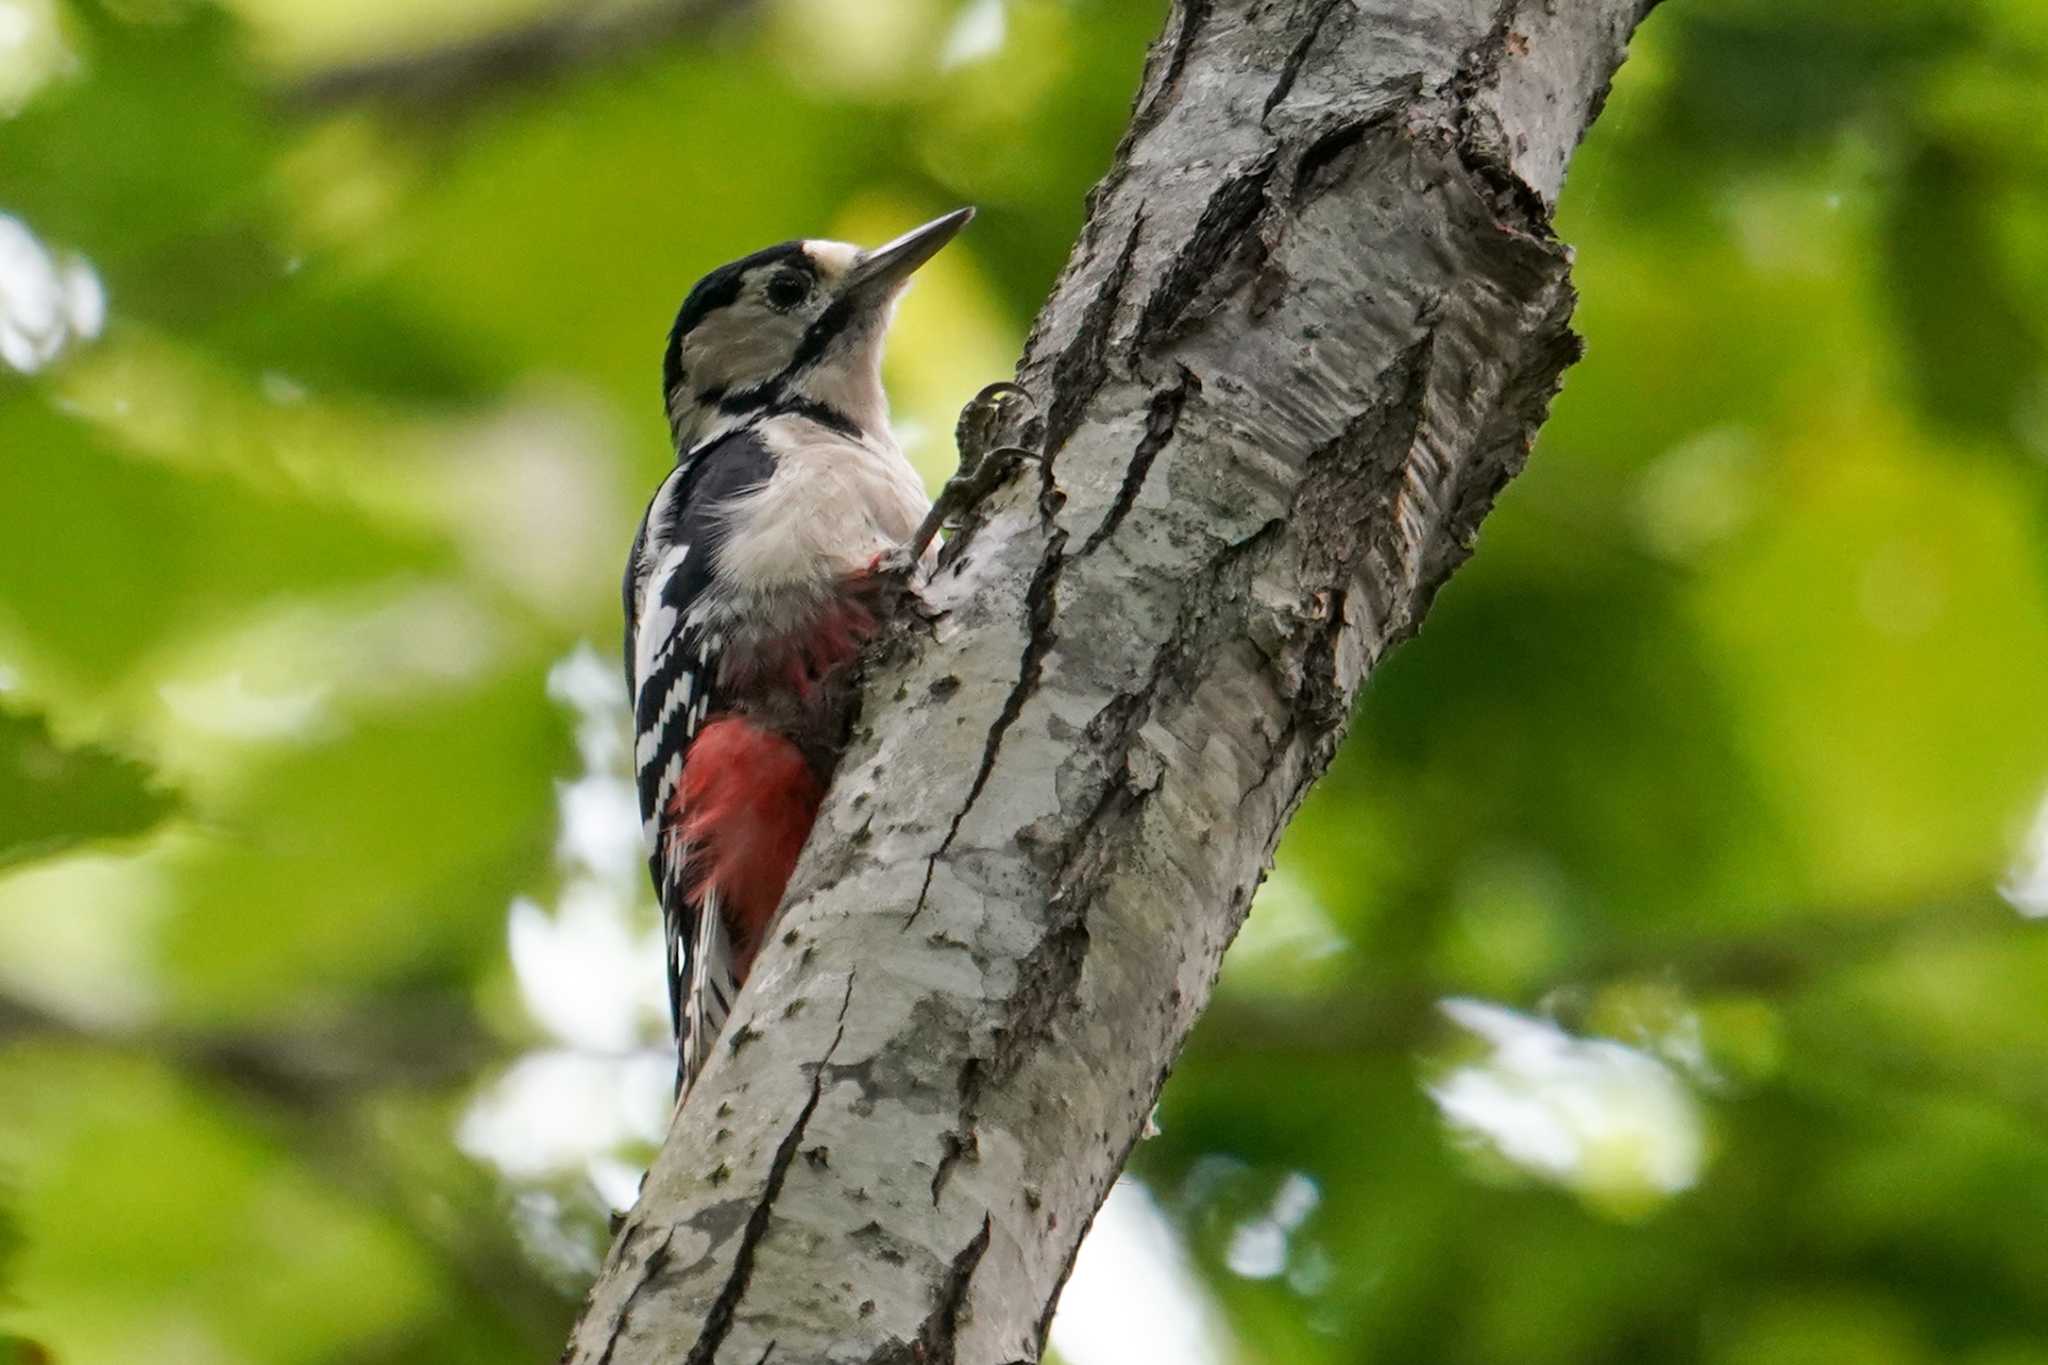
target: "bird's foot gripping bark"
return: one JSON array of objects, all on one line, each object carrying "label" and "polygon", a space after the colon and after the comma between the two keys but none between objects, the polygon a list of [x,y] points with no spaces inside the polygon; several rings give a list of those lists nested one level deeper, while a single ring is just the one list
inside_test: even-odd
[{"label": "bird's foot gripping bark", "polygon": [[922,559],[940,529],[957,525],[961,516],[1002,483],[1022,463],[1039,459],[1041,454],[1028,444],[1036,415],[1036,403],[1025,389],[1009,381],[988,384],[963,408],[956,426],[958,469],[939,494],[921,525],[900,550],[884,558],[882,569],[907,575]]}]

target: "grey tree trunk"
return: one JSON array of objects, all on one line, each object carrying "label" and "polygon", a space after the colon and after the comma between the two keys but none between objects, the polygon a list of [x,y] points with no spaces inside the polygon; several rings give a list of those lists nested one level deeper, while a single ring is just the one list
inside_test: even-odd
[{"label": "grey tree trunk", "polygon": [[1019,377],[1044,412],[1046,463],[1023,470],[986,501],[923,593],[932,614],[871,670],[861,721],[795,880],[783,919],[605,1263],[565,1359],[588,1365],[1035,1361],[1074,1250],[1139,1134],[1290,814],[1336,748],[1358,685],[1389,647],[1411,633],[1529,446],[1579,342],[1567,328],[1575,294],[1549,218],[1569,158],[1651,0],[1181,0],[1147,63],[1131,127],[1091,201],[1085,231],[1029,339]]}]

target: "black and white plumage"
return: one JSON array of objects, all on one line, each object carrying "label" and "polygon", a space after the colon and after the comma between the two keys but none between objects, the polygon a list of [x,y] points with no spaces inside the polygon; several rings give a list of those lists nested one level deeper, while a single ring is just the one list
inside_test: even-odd
[{"label": "black and white plumage", "polygon": [[651,870],[664,912],[671,1014],[678,1040],[678,1091],[686,1090],[705,1063],[769,927],[814,815],[846,725],[846,668],[877,623],[877,563],[911,537],[930,504],[890,432],[879,370],[883,334],[904,281],[972,216],[962,209],[869,252],[837,242],[799,241],[768,248],[712,272],[690,292],[670,333],[663,390],[679,460],[651,499],[630,553],[624,581],[625,662],[635,719],[635,767]]}]

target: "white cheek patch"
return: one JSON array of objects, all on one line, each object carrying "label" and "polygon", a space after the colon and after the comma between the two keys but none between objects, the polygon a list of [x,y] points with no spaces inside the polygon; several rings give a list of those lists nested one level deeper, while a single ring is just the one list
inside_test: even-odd
[{"label": "white cheek patch", "polygon": [[705,318],[684,342],[682,360],[686,383],[693,394],[716,388],[740,388],[769,379],[781,370],[800,342],[804,327],[802,319],[742,300]]}]

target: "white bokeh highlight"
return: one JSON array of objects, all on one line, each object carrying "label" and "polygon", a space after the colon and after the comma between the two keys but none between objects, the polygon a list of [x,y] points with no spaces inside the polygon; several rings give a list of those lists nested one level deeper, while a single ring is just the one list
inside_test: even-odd
[{"label": "white bokeh highlight", "polygon": [[2021,916],[2031,919],[2048,919],[2048,797],[2043,797],[1999,886],[1999,893]]},{"label": "white bokeh highlight", "polygon": [[[515,897],[507,912],[508,953],[521,1004],[547,1041],[522,1057],[475,1098],[457,1123],[458,1145],[514,1181],[580,1180],[605,1206],[622,1211],[636,1199],[641,1167],[629,1157],[660,1142],[670,1113],[674,1065],[668,1041],[662,941],[641,850],[636,798],[627,776],[626,711],[623,680],[585,643],[550,670],[547,692],[572,718],[581,772],[557,786],[558,827],[554,858],[560,881],[551,906],[532,896]],[[532,1247],[552,1245],[547,1238],[527,1238]]]},{"label": "white bokeh highlight", "polygon": [[75,253],[49,248],[18,218],[0,212],[0,362],[25,375],[44,369],[75,343],[96,338],[105,324],[107,301],[104,287],[90,263]]},{"label": "white bokeh highlight", "polygon": [[992,57],[1001,50],[1007,35],[1006,0],[971,0],[960,11],[948,33],[940,52],[938,64],[941,70],[948,70]]},{"label": "white bokeh highlight", "polygon": [[68,37],[58,0],[0,0],[0,121],[18,115],[39,94],[59,80],[76,74],[80,65],[76,51]]},{"label": "white bokeh highlight", "polygon": [[1290,1239],[1321,1201],[1321,1191],[1313,1179],[1300,1172],[1290,1172],[1280,1185],[1266,1214],[1241,1223],[1234,1229],[1224,1254],[1225,1265],[1236,1275],[1250,1279],[1277,1278],[1288,1269],[1290,1261]]},{"label": "white bokeh highlight", "polygon": [[1551,1022],[1478,1000],[1450,999],[1441,1004],[1445,1015],[1489,1046],[1484,1057],[1452,1069],[1426,1089],[1448,1125],[1462,1140],[1489,1151],[1531,1175],[1570,1188],[1601,1205],[1631,1211],[1694,1186],[1706,1160],[1704,1126],[1698,1103],[1679,1075],[1656,1056],[1610,1040],[1576,1038]]},{"label": "white bokeh highlight", "polygon": [[1144,1186],[1128,1178],[1117,1181],[1082,1244],[1050,1329],[1051,1345],[1069,1365],[1128,1365],[1152,1361],[1189,1365],[1219,1365],[1233,1357],[1224,1325],[1193,1270],[1175,1230]]}]

